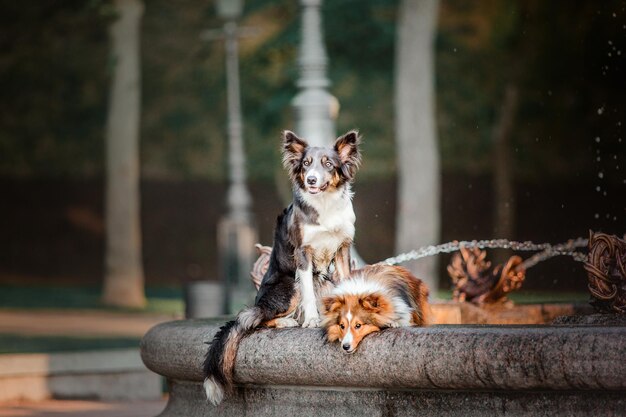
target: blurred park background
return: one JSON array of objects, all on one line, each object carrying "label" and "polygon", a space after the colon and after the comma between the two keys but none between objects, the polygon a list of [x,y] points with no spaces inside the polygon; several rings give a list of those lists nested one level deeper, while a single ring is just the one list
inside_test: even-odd
[{"label": "blurred park background", "polygon": [[[626,1],[586,1],[494,0],[484,1],[440,0],[434,20],[434,127],[439,160],[438,235],[433,242],[498,238],[556,243],[587,235],[590,229],[623,236],[626,223],[626,129]],[[0,308],[5,309],[110,309],[102,304],[106,241],[105,200],[105,139],[113,70],[109,29],[119,16],[112,1],[100,0],[17,2],[2,0],[0,6]],[[223,26],[211,0],[145,0],[140,23],[140,56],[141,92],[139,136],[141,258],[147,303],[144,308],[118,311],[180,317],[183,313],[183,289],[190,281],[221,281],[217,245],[218,221],[227,213],[228,162],[226,81],[223,43],[203,40],[200,33]],[[363,165],[354,184],[358,252],[370,264],[397,254],[398,152],[395,99],[400,0],[335,0],[324,2],[321,10],[331,92],[338,99],[337,134],[357,127],[363,136]],[[280,164],[280,131],[295,128],[292,100],[296,96],[301,19],[300,2],[285,0],[247,0],[239,24],[255,30],[240,40],[240,76],[248,188],[252,196],[251,210],[261,243],[271,245],[275,217],[291,198],[287,178]],[[522,289],[534,295],[547,291],[552,298],[585,292],[586,280],[582,266],[568,258],[556,258],[536,266],[529,273]],[[0,353],[76,349],[104,343],[62,336],[45,338],[0,334]],[[441,255],[436,275],[443,293],[451,287],[445,269],[450,255]],[[117,335],[109,346],[136,346],[139,335]],[[504,196],[510,219],[507,225],[501,224],[495,211]]]},{"label": "blurred park background", "polygon": [[[626,160],[624,152],[626,21],[623,1],[585,2],[500,1],[441,1],[437,21],[435,47],[436,134],[441,161],[441,241],[501,237],[554,243],[587,234],[589,229],[623,233]],[[112,66],[107,29],[116,16],[109,1],[77,0],[22,3],[1,2],[0,97],[0,183],[1,197],[0,283],[7,285],[100,285],[103,277],[104,229],[103,211],[105,130]],[[141,24],[141,120],[140,124],[141,224],[146,285],[178,287],[187,280],[217,280],[216,221],[226,210],[224,191],[227,183],[226,100],[223,44],[199,39],[203,30],[222,26],[211,1],[169,1],[147,1]],[[358,128],[364,137],[364,163],[356,181],[357,245],[365,261],[374,262],[394,254],[396,198],[396,152],[394,136],[394,52],[398,2],[394,0],[339,0],[325,2],[322,11],[331,92],[340,101],[337,132]],[[240,42],[241,92],[248,177],[261,242],[270,245],[275,216],[289,199],[288,184],[279,159],[279,132],[294,125],[291,101],[297,92],[297,50],[300,33],[299,4],[292,1],[248,0],[241,23],[257,31]],[[508,140],[516,212],[511,236],[500,236],[494,222],[494,133],[509,85],[518,89],[517,108]],[[572,286],[581,269],[567,261],[553,261],[536,268],[526,284],[539,287]]]},{"label": "blurred park background", "polygon": [[[626,156],[624,143],[626,26],[625,1],[581,2],[522,0],[463,1],[441,0],[434,16],[434,120],[439,162],[439,232],[435,242],[497,238],[557,243],[588,234],[589,229],[622,235],[625,226]],[[0,223],[0,306],[4,308],[100,308],[105,268],[105,146],[108,105],[114,68],[109,29],[119,16],[114,3],[103,0],[72,0],[18,3],[0,2]],[[182,316],[184,286],[191,281],[220,281],[216,225],[227,209],[228,164],[226,86],[223,43],[202,40],[202,32],[223,26],[212,1],[186,0],[146,0],[140,22],[140,54],[141,94],[139,136],[141,257],[148,304],[142,311]],[[354,186],[358,251],[369,264],[397,254],[398,170],[394,94],[400,0],[337,0],[325,2],[321,10],[331,92],[341,104],[335,125],[338,133],[357,127],[362,134],[364,162]],[[295,128],[292,101],[298,91],[298,49],[301,27],[300,5],[294,1],[247,0],[240,24],[254,30],[240,41],[240,75],[248,188],[252,196],[251,209],[261,243],[271,244],[275,216],[290,200],[289,184],[280,162],[280,131]],[[529,273],[524,291],[585,292],[586,282],[581,265],[563,257],[540,264]],[[505,197],[511,220],[505,227],[498,221],[495,208],[503,197],[497,179],[507,177]],[[448,290],[447,255],[441,256],[436,274],[440,290]]]}]

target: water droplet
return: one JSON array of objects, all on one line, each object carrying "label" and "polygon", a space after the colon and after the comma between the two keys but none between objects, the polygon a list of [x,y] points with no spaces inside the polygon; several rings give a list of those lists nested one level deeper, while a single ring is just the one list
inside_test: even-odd
[{"label": "water droplet", "polygon": [[595,140],[596,143],[600,143],[600,137],[596,137]]},{"label": "water droplet", "polygon": [[562,209],[566,207],[565,206],[564,204],[561,204],[561,207]]},{"label": "water droplet", "polygon": [[595,219],[598,219],[600,216],[597,212],[594,216]]},{"label": "water droplet", "polygon": [[599,172],[598,175],[598,176],[601,180],[604,176],[603,172]]},{"label": "water droplet", "polygon": [[601,157],[599,155],[596,159],[598,162],[601,161]]},{"label": "water droplet", "polygon": [[[602,115],[604,111],[604,107],[601,107],[600,109],[599,107],[597,111],[598,115]],[[609,55],[610,57],[610,54]]]},{"label": "water droplet", "polygon": [[599,192],[601,191],[601,187],[600,186],[596,186],[596,191]]}]

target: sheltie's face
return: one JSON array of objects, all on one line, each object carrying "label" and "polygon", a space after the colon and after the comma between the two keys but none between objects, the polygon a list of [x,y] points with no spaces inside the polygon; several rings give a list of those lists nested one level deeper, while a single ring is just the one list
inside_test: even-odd
[{"label": "sheltie's face", "polygon": [[371,294],[366,296],[348,295],[342,295],[327,297],[323,299],[324,313],[325,319],[323,324],[326,329],[327,340],[331,342],[340,341],[342,348],[345,353],[354,353],[363,338],[372,333],[380,331],[381,328],[380,323],[381,318],[380,313],[389,308],[385,300],[377,294]]},{"label": "sheltie's face", "polygon": [[352,180],[360,163],[360,155],[358,147],[360,140],[357,132],[351,131],[338,138],[332,148],[318,147],[312,147],[304,140],[296,136],[293,132],[285,131],[283,135],[283,163],[289,173],[291,180],[302,190],[312,195],[335,190],[344,184]]}]

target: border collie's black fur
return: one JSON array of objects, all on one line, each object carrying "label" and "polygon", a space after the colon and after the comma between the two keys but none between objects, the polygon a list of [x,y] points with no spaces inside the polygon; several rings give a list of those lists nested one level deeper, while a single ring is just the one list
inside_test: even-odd
[{"label": "border collie's black fur", "polygon": [[360,138],[357,131],[350,131],[336,140],[332,148],[313,147],[290,131],[284,131],[283,136],[283,164],[288,171],[293,184],[293,202],[277,219],[273,246],[268,270],[264,276],[253,307],[242,310],[234,321],[228,322],[219,330],[211,344],[204,363],[204,386],[208,400],[216,405],[222,401],[225,391],[232,386],[233,369],[238,346],[244,336],[259,326],[276,327],[320,327],[318,305],[322,296],[328,293],[335,283],[350,275],[350,249],[354,235],[354,213],[351,202],[352,194],[350,185],[360,164]]}]

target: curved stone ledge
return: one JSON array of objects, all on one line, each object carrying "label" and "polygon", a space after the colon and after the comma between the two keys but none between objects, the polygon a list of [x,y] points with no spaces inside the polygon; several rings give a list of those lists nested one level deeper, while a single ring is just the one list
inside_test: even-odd
[{"label": "curved stone ledge", "polygon": [[[242,386],[339,387],[383,390],[534,391],[557,390],[569,391],[590,390],[626,391],[626,327],[580,326],[434,326],[426,328],[409,328],[391,329],[365,338],[355,355],[342,354],[338,345],[325,343],[320,329],[260,329],[244,339],[238,352],[235,369],[235,382]],[[142,340],[141,350],[144,363],[152,370],[173,380],[198,382],[202,380],[202,364],[207,345],[219,327],[220,322],[208,320],[188,320],[160,324],[150,330]]]}]

